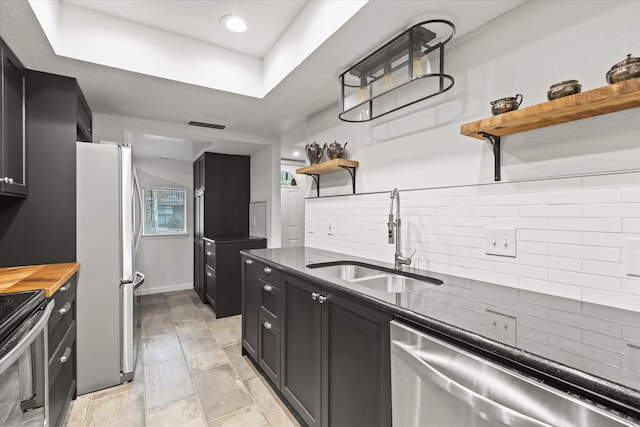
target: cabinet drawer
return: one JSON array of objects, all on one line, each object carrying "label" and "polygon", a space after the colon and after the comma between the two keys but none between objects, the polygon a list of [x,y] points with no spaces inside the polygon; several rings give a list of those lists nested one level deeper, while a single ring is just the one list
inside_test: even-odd
[{"label": "cabinet drawer", "polygon": [[49,425],[57,427],[62,426],[71,401],[75,393],[76,382],[75,379],[74,367],[76,362],[75,357],[74,346],[71,344],[66,363],[60,363],[57,372],[56,378],[49,383],[49,405],[50,403],[49,414],[50,418]]},{"label": "cabinet drawer", "polygon": [[60,343],[55,349],[53,355],[49,360],[49,381],[51,385],[57,378],[60,373],[61,369],[67,365],[73,366],[73,361],[71,357],[75,350],[76,328],[75,320],[69,327]]},{"label": "cabinet drawer", "polygon": [[262,264],[258,265],[258,278],[269,284],[279,287],[280,277],[280,271],[272,267]]},{"label": "cabinet drawer", "polygon": [[50,358],[65,335],[74,318],[76,285],[75,278],[68,282],[50,298],[55,301],[55,306],[48,323],[48,338],[49,356]]},{"label": "cabinet drawer", "polygon": [[258,352],[259,356],[258,364],[264,371],[273,383],[279,388],[280,386],[280,356],[281,352],[280,345],[281,334],[279,329],[268,320],[264,316],[260,315],[259,340],[259,348]]},{"label": "cabinet drawer", "polygon": [[278,327],[280,327],[280,317],[281,293],[279,288],[273,285],[258,279],[258,284],[260,292],[260,298],[259,302],[261,315]]},{"label": "cabinet drawer", "polygon": [[207,248],[206,243],[205,244],[205,261],[207,266],[209,266],[215,270],[216,268],[216,257],[215,252]]}]

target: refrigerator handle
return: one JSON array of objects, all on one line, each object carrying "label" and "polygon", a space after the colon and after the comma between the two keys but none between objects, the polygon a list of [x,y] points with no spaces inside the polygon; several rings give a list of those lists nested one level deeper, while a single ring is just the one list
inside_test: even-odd
[{"label": "refrigerator handle", "polygon": [[144,210],[143,201],[143,197],[136,171],[135,166],[133,169],[135,193],[137,193],[138,200],[140,209],[139,210],[139,220],[136,216],[135,199],[133,204],[134,206],[134,226],[135,242],[135,246],[136,250],[137,250],[142,232],[142,228],[143,208]]}]

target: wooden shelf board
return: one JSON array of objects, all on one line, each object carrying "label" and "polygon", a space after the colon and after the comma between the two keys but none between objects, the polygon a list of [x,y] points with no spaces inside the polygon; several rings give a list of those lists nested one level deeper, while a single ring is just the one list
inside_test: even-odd
[{"label": "wooden shelf board", "polygon": [[479,134],[483,132],[495,136],[503,136],[572,121],[632,108],[640,107],[640,78],[636,78],[573,95],[546,102],[462,125],[460,129],[460,134],[479,139],[485,139]]},{"label": "wooden shelf board", "polygon": [[358,161],[343,159],[333,159],[316,164],[297,169],[295,173],[302,174],[308,174],[317,175],[334,172],[338,171],[343,170],[343,167],[357,168],[359,165]]}]

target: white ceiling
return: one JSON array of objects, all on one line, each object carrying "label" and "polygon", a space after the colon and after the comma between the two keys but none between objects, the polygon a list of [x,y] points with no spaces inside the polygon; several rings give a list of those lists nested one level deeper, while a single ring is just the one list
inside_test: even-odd
[{"label": "white ceiling", "polygon": [[[517,0],[371,0],[353,15],[329,16],[328,8],[353,4],[345,1],[297,0],[284,1],[144,0],[62,0],[57,7],[89,11],[94,19],[87,22],[59,19],[59,39],[70,29],[87,31],[87,40],[97,40],[84,50],[108,50],[111,38],[105,36],[101,41],[98,25],[92,33],[92,23],[102,19],[145,34],[154,34],[158,37],[179,37],[181,43],[190,40],[197,44],[183,46],[224,49],[276,69],[285,54],[297,56],[283,68],[282,78],[261,97],[243,95],[158,75],[102,64],[98,61],[77,59],[56,54],[27,0],[0,0],[0,34],[27,68],[76,77],[93,113],[125,117],[131,122],[139,121],[127,133],[138,155],[192,160],[199,150],[217,144],[226,153],[251,154],[271,141],[282,141],[282,158],[292,158],[292,153],[304,139],[306,118],[337,103],[339,90],[337,76],[349,66],[397,34],[421,20],[443,17],[454,22],[458,38],[524,2]],[[251,29],[243,35],[222,32],[218,20],[230,12],[247,18]],[[195,129],[185,124],[190,120],[227,125],[226,130]],[[131,61],[145,63],[146,52],[136,52]],[[189,60],[177,55],[175,61],[199,71]],[[311,30],[318,32],[332,25],[336,26],[313,40]],[[37,0],[33,3],[54,2],[59,0]],[[107,48],[94,48],[102,42]]]},{"label": "white ceiling", "polygon": [[[260,58],[264,57],[309,0],[250,0],[232,1],[218,0],[214,1],[192,0],[100,0],[62,0],[63,3],[67,3],[157,29],[184,36]],[[224,29],[219,22],[224,15],[241,15],[249,24],[249,30],[242,34],[233,34]]]}]

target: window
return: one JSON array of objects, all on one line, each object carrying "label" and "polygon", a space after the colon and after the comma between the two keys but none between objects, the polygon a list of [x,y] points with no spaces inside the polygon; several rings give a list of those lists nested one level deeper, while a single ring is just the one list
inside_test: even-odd
[{"label": "window", "polygon": [[144,215],[144,222],[143,235],[147,236],[158,235],[186,234],[186,190],[177,188],[143,188]]}]

